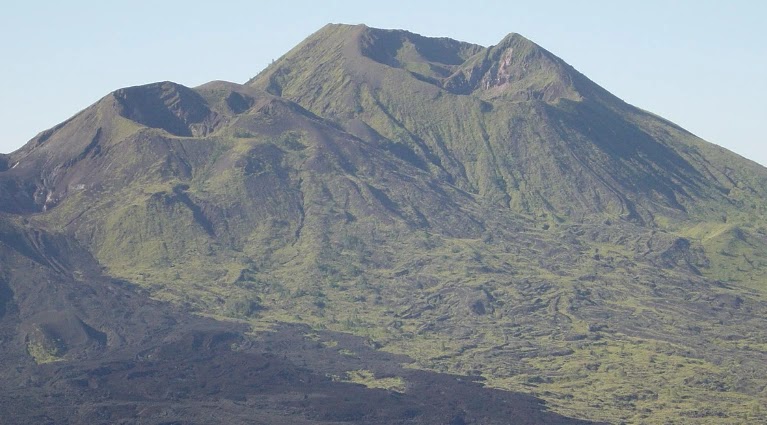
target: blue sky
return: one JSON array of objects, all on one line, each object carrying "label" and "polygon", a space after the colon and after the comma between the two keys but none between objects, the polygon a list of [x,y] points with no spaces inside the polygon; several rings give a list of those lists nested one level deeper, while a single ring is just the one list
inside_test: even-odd
[{"label": "blue sky", "polygon": [[115,2],[74,0],[17,2],[3,6],[0,16],[0,91],[3,97],[0,106],[0,152],[12,152],[40,131],[57,124],[117,88],[163,80],[194,86],[216,79],[244,82],[325,23],[364,23],[374,27],[407,29],[424,35],[443,36],[492,46],[510,32],[518,32],[549,50],[625,101],[667,118],[702,137],[767,166],[767,132],[760,129],[767,116],[767,1],[645,1],[641,2],[505,1],[316,1],[149,1]]}]

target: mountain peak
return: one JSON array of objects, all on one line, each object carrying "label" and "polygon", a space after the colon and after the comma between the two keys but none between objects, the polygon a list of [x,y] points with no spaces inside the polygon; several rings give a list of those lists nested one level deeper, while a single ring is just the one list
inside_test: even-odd
[{"label": "mountain peak", "polygon": [[262,88],[279,96],[287,83],[300,73],[314,74],[319,69],[322,78],[345,75],[356,80],[365,80],[374,85],[390,69],[403,70],[424,81],[440,86],[443,79],[450,76],[462,63],[485,48],[478,45],[441,37],[426,37],[405,30],[372,28],[366,25],[328,24],[313,34],[246,84]]},{"label": "mountain peak", "polygon": [[151,84],[120,89],[112,93],[116,109],[119,115],[145,126],[162,129],[173,135],[184,136],[190,136],[208,133],[215,124],[217,118],[216,114],[209,109],[207,103],[198,93],[191,89],[176,83],[166,81]]},{"label": "mountain peak", "polygon": [[440,89],[458,95],[476,95],[484,99],[502,97],[514,101],[537,101],[554,102],[564,98],[577,101],[586,97],[576,86],[575,81],[583,77],[562,60],[518,33],[510,33],[494,46],[487,47],[443,37],[427,37],[403,30],[371,28],[365,25],[327,24],[247,83],[279,95],[294,81],[306,82],[309,77],[326,79],[332,76],[357,81],[365,81],[377,87],[385,75],[397,70]]},{"label": "mountain peak", "polygon": [[444,81],[444,87],[450,91],[459,94],[478,94],[483,98],[503,97],[512,100],[539,100],[550,102],[565,98],[572,100],[581,100],[583,96],[574,88],[570,69],[563,61],[528,39],[516,33],[510,33],[496,45],[487,48],[467,61],[452,75]]}]

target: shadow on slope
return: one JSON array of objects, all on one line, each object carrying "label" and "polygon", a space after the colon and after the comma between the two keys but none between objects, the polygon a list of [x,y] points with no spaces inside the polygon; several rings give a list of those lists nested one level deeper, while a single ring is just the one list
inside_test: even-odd
[{"label": "shadow on slope", "polygon": [[[2,234],[15,233],[15,237],[1,237],[0,258],[6,267],[0,288],[0,363],[10,366],[0,369],[0,405],[5,423],[122,423],[137,421],[144,423],[261,423],[280,424],[313,423],[422,424],[581,423],[546,411],[540,399],[483,387],[469,378],[407,369],[400,365],[409,359],[374,350],[363,339],[342,334],[309,335],[309,328],[283,324],[254,338],[245,335],[246,326],[190,315],[173,306],[149,299],[130,285],[104,278],[92,257],[66,238],[6,222]],[[404,384],[394,389],[376,388],[375,382],[391,376]],[[351,372],[366,370],[370,385],[348,382]],[[58,259],[49,257],[50,252],[58,252]],[[28,240],[29,235],[38,235],[35,241]]]}]

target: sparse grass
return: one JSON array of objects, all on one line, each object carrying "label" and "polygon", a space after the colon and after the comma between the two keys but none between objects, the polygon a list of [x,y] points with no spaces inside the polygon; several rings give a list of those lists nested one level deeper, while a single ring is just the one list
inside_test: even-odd
[{"label": "sparse grass", "polygon": [[402,393],[406,392],[407,385],[404,379],[400,377],[376,377],[374,373],[368,370],[356,370],[347,372],[343,380],[341,381],[361,384],[369,388],[377,388]]},{"label": "sparse grass", "polygon": [[64,360],[61,354],[61,340],[49,338],[39,326],[35,326],[32,332],[27,337],[27,351],[37,364],[41,364],[50,363]]},{"label": "sparse grass", "polygon": [[36,363],[41,364],[50,363],[64,360],[58,356],[55,350],[46,349],[42,344],[30,342],[27,346],[28,353],[32,356]]}]

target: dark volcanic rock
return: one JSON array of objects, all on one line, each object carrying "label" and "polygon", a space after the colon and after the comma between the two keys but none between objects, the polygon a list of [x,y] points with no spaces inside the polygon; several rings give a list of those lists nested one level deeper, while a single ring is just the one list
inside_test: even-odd
[{"label": "dark volcanic rock", "polygon": [[[547,412],[544,403],[534,397],[485,388],[465,377],[412,370],[400,366],[410,360],[374,351],[363,339],[341,334],[323,334],[323,339],[341,339],[342,345],[334,349],[308,338],[309,328],[287,324],[253,338],[245,335],[246,326],[193,316],[167,304],[148,299],[139,289],[104,277],[93,259],[72,240],[3,221],[0,237],[0,256],[4,267],[0,282],[0,387],[0,410],[5,424],[51,423],[63,424],[164,423],[293,424],[298,423],[443,424],[458,416],[479,423],[583,423]],[[402,378],[408,387],[404,393],[337,381],[331,378],[359,368]],[[354,350],[358,355],[351,363],[338,349]],[[27,353],[48,364],[36,365]]]}]

